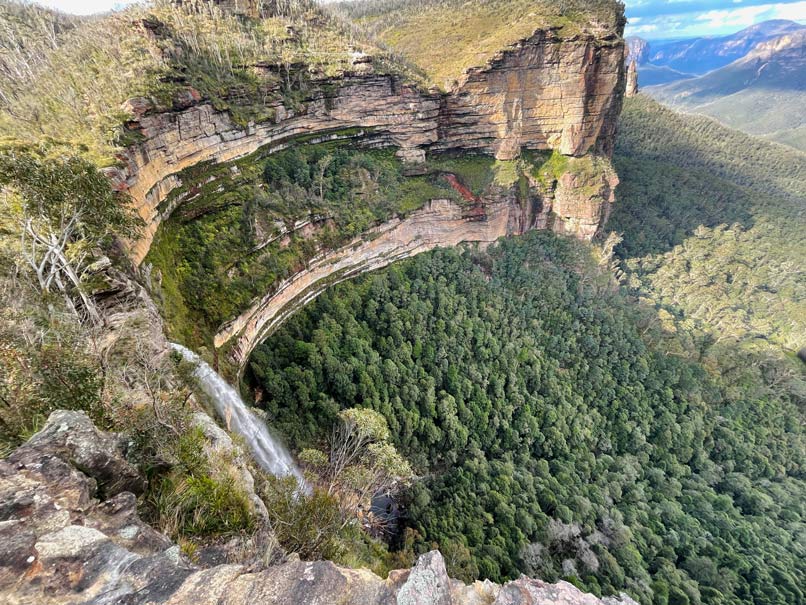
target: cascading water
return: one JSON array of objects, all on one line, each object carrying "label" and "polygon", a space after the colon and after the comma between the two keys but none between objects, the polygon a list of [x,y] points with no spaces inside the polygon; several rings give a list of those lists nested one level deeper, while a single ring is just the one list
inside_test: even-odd
[{"label": "cascading water", "polygon": [[182,345],[171,343],[171,348],[181,354],[184,359],[196,365],[194,374],[199,381],[201,389],[210,397],[221,419],[225,421],[230,429],[244,437],[252,452],[255,459],[263,469],[277,476],[294,475],[302,488],[306,487],[302,474],[286,449],[269,431],[265,423],[250,411],[236,390],[231,386],[211,367],[194,353]]}]

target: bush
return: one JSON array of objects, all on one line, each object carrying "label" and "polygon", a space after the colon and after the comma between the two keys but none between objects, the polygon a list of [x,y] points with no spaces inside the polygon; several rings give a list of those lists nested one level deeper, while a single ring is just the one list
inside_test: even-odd
[{"label": "bush", "polygon": [[60,409],[85,410],[99,427],[110,427],[110,417],[104,401],[105,383],[100,360],[86,349],[87,333],[74,316],[62,308],[60,299],[51,300],[47,308],[38,294],[10,280],[2,279],[0,283],[0,401],[0,450],[10,450],[24,441],[40,428],[51,412]]},{"label": "bush", "polygon": [[337,559],[343,552],[339,537],[343,526],[343,519],[337,499],[323,490],[315,489],[309,494],[301,492],[295,478],[289,477],[280,478],[266,475],[258,491],[268,510],[270,525],[278,541],[286,551],[297,553],[305,560]]},{"label": "bush", "polygon": [[156,524],[167,534],[173,538],[180,536],[195,536],[216,537],[251,531],[256,527],[249,499],[235,483],[235,479],[219,469],[213,469],[205,453],[206,438],[200,428],[194,427],[179,435],[176,441],[175,452],[178,459],[172,470],[166,474],[156,477],[155,484],[147,495]]}]

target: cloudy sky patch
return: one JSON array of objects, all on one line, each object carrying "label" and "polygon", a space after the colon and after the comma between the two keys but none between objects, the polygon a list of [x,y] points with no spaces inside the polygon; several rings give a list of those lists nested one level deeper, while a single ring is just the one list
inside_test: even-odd
[{"label": "cloudy sky patch", "polygon": [[771,19],[787,19],[806,23],[806,0],[790,0],[772,3],[766,0],[626,0],[628,22],[626,35],[636,35],[650,39],[666,39],[729,34],[759,22]]}]

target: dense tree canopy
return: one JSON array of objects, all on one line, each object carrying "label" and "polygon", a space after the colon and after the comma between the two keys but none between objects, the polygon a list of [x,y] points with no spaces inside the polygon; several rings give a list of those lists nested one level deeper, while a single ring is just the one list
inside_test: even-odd
[{"label": "dense tree canopy", "polygon": [[742,349],[795,352],[806,343],[806,282],[800,269],[806,262],[806,232],[804,214],[806,195],[806,154],[730,130],[707,118],[677,114],[642,96],[626,100],[614,163],[621,180],[617,203],[607,228],[623,234],[617,253],[627,274],[626,283],[634,293],[663,309],[669,328],[695,331],[731,346],[740,345]]},{"label": "dense tree canopy", "polygon": [[421,549],[437,543],[445,552],[455,576],[499,579],[516,576],[522,571],[548,579],[567,577],[596,593],[627,592],[646,603],[800,603],[805,598],[798,580],[804,573],[804,448],[803,415],[792,395],[766,386],[752,371],[725,378],[690,360],[647,345],[641,334],[657,328],[610,286],[609,278],[598,271],[587,246],[535,232],[522,238],[504,241],[487,253],[440,250],[333,289],[292,319],[253,354],[248,377],[260,388],[273,423],[299,448],[321,441],[342,407],[369,406],[385,415],[396,443],[423,477],[408,494],[406,522],[420,534]]}]

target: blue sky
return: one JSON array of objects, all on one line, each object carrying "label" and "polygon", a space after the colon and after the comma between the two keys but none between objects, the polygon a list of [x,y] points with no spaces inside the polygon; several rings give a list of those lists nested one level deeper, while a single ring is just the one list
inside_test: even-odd
[{"label": "blue sky", "polygon": [[773,3],[767,0],[626,0],[628,21],[627,35],[636,35],[649,39],[659,39],[722,35],[732,33],[755,23],[771,19],[788,19],[806,23],[806,0],[792,0]]},{"label": "blue sky", "polygon": [[[627,35],[637,35],[649,39],[677,38],[728,34],[758,22],[770,19],[789,19],[806,23],[806,0],[787,0],[772,3],[768,0],[626,0],[629,23],[627,29]],[[77,14],[90,14],[121,7],[133,0],[36,0],[40,4]]]}]

